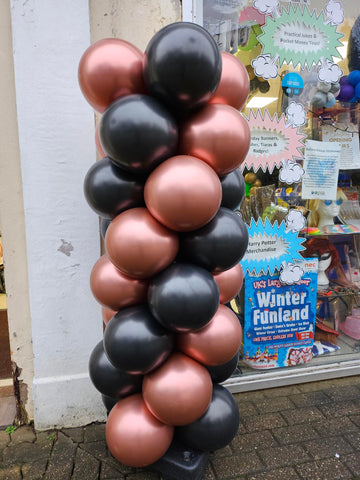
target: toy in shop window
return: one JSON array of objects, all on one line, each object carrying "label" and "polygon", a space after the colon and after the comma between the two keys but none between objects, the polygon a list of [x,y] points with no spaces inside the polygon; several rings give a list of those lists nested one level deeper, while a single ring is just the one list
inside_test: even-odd
[{"label": "toy in shop window", "polygon": [[289,97],[297,96],[300,95],[303,90],[304,86],[304,82],[301,76],[298,74],[294,72],[290,72],[285,75],[282,80],[281,84],[283,93]]}]

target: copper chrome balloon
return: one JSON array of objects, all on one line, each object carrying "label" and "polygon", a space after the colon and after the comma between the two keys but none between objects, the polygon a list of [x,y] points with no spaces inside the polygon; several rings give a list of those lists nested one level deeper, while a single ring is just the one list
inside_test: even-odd
[{"label": "copper chrome balloon", "polygon": [[247,120],[236,110],[228,105],[214,104],[209,104],[187,120],[183,125],[180,132],[180,142],[179,153],[196,157],[204,161],[214,169],[219,176],[226,175],[241,164],[245,158],[249,149],[250,143],[250,131]]},{"label": "copper chrome balloon", "polygon": [[145,405],[143,400],[140,394],[135,394],[119,401],[112,409],[107,420],[106,431],[106,441],[111,454],[119,461],[131,467],[144,467],[153,463],[162,457],[170,446],[173,437],[174,427],[166,425],[158,421],[150,412]]},{"label": "copper chrome balloon", "polygon": [[237,57],[227,52],[221,52],[222,60],[222,71],[219,84],[214,94],[208,103],[217,103],[226,104],[231,106],[238,110],[242,109],[249,93],[250,87],[249,79],[247,71],[245,67]]},{"label": "copper chrome balloon", "polygon": [[220,206],[222,195],[221,183],[214,170],[201,160],[191,156],[179,155],[165,161],[152,172],[145,185],[144,195],[146,205],[153,216],[162,224],[175,231],[190,231],[201,227],[207,223],[214,217]]},{"label": "copper chrome balloon", "polygon": [[130,278],[120,271],[114,266],[106,255],[103,255],[95,264],[92,270],[90,278],[90,286],[95,299],[103,306],[109,309],[117,311],[128,306],[135,305],[146,302],[148,283],[146,280],[142,280]]},{"label": "copper chrome balloon", "polygon": [[220,303],[223,304],[228,302],[235,297],[240,290],[242,286],[243,282],[243,271],[240,262],[233,267],[229,269],[222,272],[213,274],[215,280],[219,288],[220,294]]},{"label": "copper chrome balloon", "polygon": [[210,375],[206,368],[194,360],[181,353],[177,352],[170,356],[166,362],[160,367],[144,377],[143,384],[143,395],[145,403],[155,417],[164,423],[171,425],[185,425],[191,423],[200,417],[206,410],[210,403],[212,395],[212,383]]},{"label": "copper chrome balloon", "polygon": [[242,329],[239,321],[236,315],[227,307],[220,305],[218,310],[211,321],[203,328],[195,332],[180,334],[177,337],[177,346],[179,350],[205,365],[212,366],[220,365],[229,361],[236,353],[239,348],[242,337]]},{"label": "copper chrome balloon", "polygon": [[101,113],[115,100],[126,95],[141,93],[145,93],[145,86],[143,80],[143,54],[137,47],[126,41],[114,38],[107,38],[98,41],[89,47],[83,55],[79,63],[78,76],[80,87],[85,98],[94,109]]},{"label": "copper chrome balloon", "polygon": [[102,307],[102,316],[104,325],[106,326],[114,315],[118,312],[113,310],[112,310],[105,307]]},{"label": "copper chrome balloon", "polygon": [[162,225],[154,218],[150,214],[146,208],[134,208],[126,211],[117,216],[111,223],[106,233],[105,240],[106,250],[109,257],[116,267],[120,269],[124,274],[134,278],[147,278],[151,277],[169,265],[175,258],[178,252],[179,244],[178,235]]}]

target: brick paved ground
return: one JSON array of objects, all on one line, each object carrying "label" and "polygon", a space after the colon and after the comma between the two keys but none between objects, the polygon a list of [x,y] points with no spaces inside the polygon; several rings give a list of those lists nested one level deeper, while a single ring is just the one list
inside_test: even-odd
[{"label": "brick paved ground", "polygon": [[[241,425],[237,436],[230,445],[212,455],[204,480],[240,479],[245,480],[287,480],[300,479],[307,480],[360,479],[360,376],[267,390],[235,395],[241,416]],[[123,466],[112,458],[106,448],[103,424],[93,424],[86,427],[35,433],[30,426],[21,427],[9,436],[5,431],[0,431],[0,480],[32,480],[44,478],[48,480],[109,480],[113,479],[142,480],[159,480],[160,476],[154,473]]]}]

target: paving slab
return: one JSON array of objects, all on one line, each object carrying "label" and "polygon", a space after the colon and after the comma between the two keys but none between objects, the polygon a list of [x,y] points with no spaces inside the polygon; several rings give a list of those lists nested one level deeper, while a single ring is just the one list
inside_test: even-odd
[{"label": "paving slab", "polygon": [[299,425],[295,425],[278,428],[272,429],[272,434],[275,438],[278,443],[282,445],[293,444],[297,442],[301,442],[312,439],[320,437],[318,433],[311,425],[307,425],[305,429],[302,424],[297,424]]},{"label": "paving slab", "polygon": [[353,479],[353,475],[347,467],[337,459],[328,459],[302,464],[296,467],[296,471],[300,474],[300,477],[304,480],[348,480]]}]

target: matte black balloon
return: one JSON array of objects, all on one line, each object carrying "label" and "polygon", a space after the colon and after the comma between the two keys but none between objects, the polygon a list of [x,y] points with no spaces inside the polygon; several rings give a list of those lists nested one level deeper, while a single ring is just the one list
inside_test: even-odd
[{"label": "matte black balloon", "polygon": [[153,316],[147,306],[143,305],[138,305],[121,310],[115,315],[107,325],[104,334],[104,347],[109,360],[117,367],[129,373],[136,374],[145,374],[158,367],[165,361],[172,351],[174,343],[174,339],[173,334],[165,330]]},{"label": "matte black balloon", "polygon": [[179,258],[194,263],[203,267],[212,272],[219,272],[229,269],[241,260],[246,251],[248,243],[248,233],[247,226],[238,214],[226,208],[221,207],[215,217],[208,224],[201,228],[182,235],[181,240]]},{"label": "matte black balloon", "polygon": [[102,340],[96,345],[91,354],[89,361],[89,370],[90,378],[96,389],[105,395],[119,399],[134,393],[141,391],[142,385],[142,376],[138,375],[131,375],[117,368],[110,362],[105,353]]},{"label": "matte black balloon", "polygon": [[183,332],[200,329],[208,323],[217,311],[219,305],[220,299],[219,289],[213,276],[206,270],[200,267],[188,264],[176,263],[164,270],[154,278],[150,283],[148,291],[148,298],[150,310],[158,321],[167,329],[176,332]]},{"label": "matte black balloon", "polygon": [[144,206],[143,190],[144,188],[144,180],[133,174],[125,171],[116,166],[109,158],[105,157],[92,165],[86,175],[84,183],[84,191],[86,199],[90,207],[99,215],[106,218],[113,218],[121,212],[130,208]]},{"label": "matte black balloon", "polygon": [[223,448],[231,442],[236,435],[239,425],[239,414],[238,407],[233,397],[229,391],[220,385],[214,384],[212,399],[210,405],[205,413],[197,420],[191,424],[181,427],[175,428],[175,438],[188,446],[201,451],[212,451]]},{"label": "matte black balloon", "polygon": [[239,206],[243,199],[245,194],[245,181],[240,169],[236,169],[231,172],[220,179],[221,183],[222,191],[222,199],[221,206],[234,210]]},{"label": "matte black balloon", "polygon": [[234,357],[229,361],[224,364],[216,366],[205,366],[209,372],[213,382],[215,383],[219,383],[223,382],[231,376],[234,372],[237,367],[239,359],[239,350]]},{"label": "matte black balloon", "polygon": [[146,85],[150,94],[157,98],[174,110],[185,111],[202,106],[209,100],[216,89],[220,80],[222,65],[222,59],[218,48],[213,38],[205,29],[194,23],[178,22],[165,27],[152,37],[145,51],[144,64],[144,76]]},{"label": "matte black balloon", "polygon": [[100,232],[103,239],[104,241],[105,239],[106,232],[110,224],[112,219],[101,218],[100,223]]},{"label": "matte black balloon", "polygon": [[153,169],[164,160],[172,156],[176,151],[178,140],[178,131],[175,121],[169,112],[156,100],[146,95],[129,95],[113,102],[103,115],[100,124],[99,133],[102,146],[107,155],[116,163],[126,170],[138,173],[148,172]]},{"label": "matte black balloon", "polygon": [[110,414],[109,413],[113,407],[119,400],[119,399],[110,396],[104,395],[102,393],[102,401],[107,411],[107,414]]}]

